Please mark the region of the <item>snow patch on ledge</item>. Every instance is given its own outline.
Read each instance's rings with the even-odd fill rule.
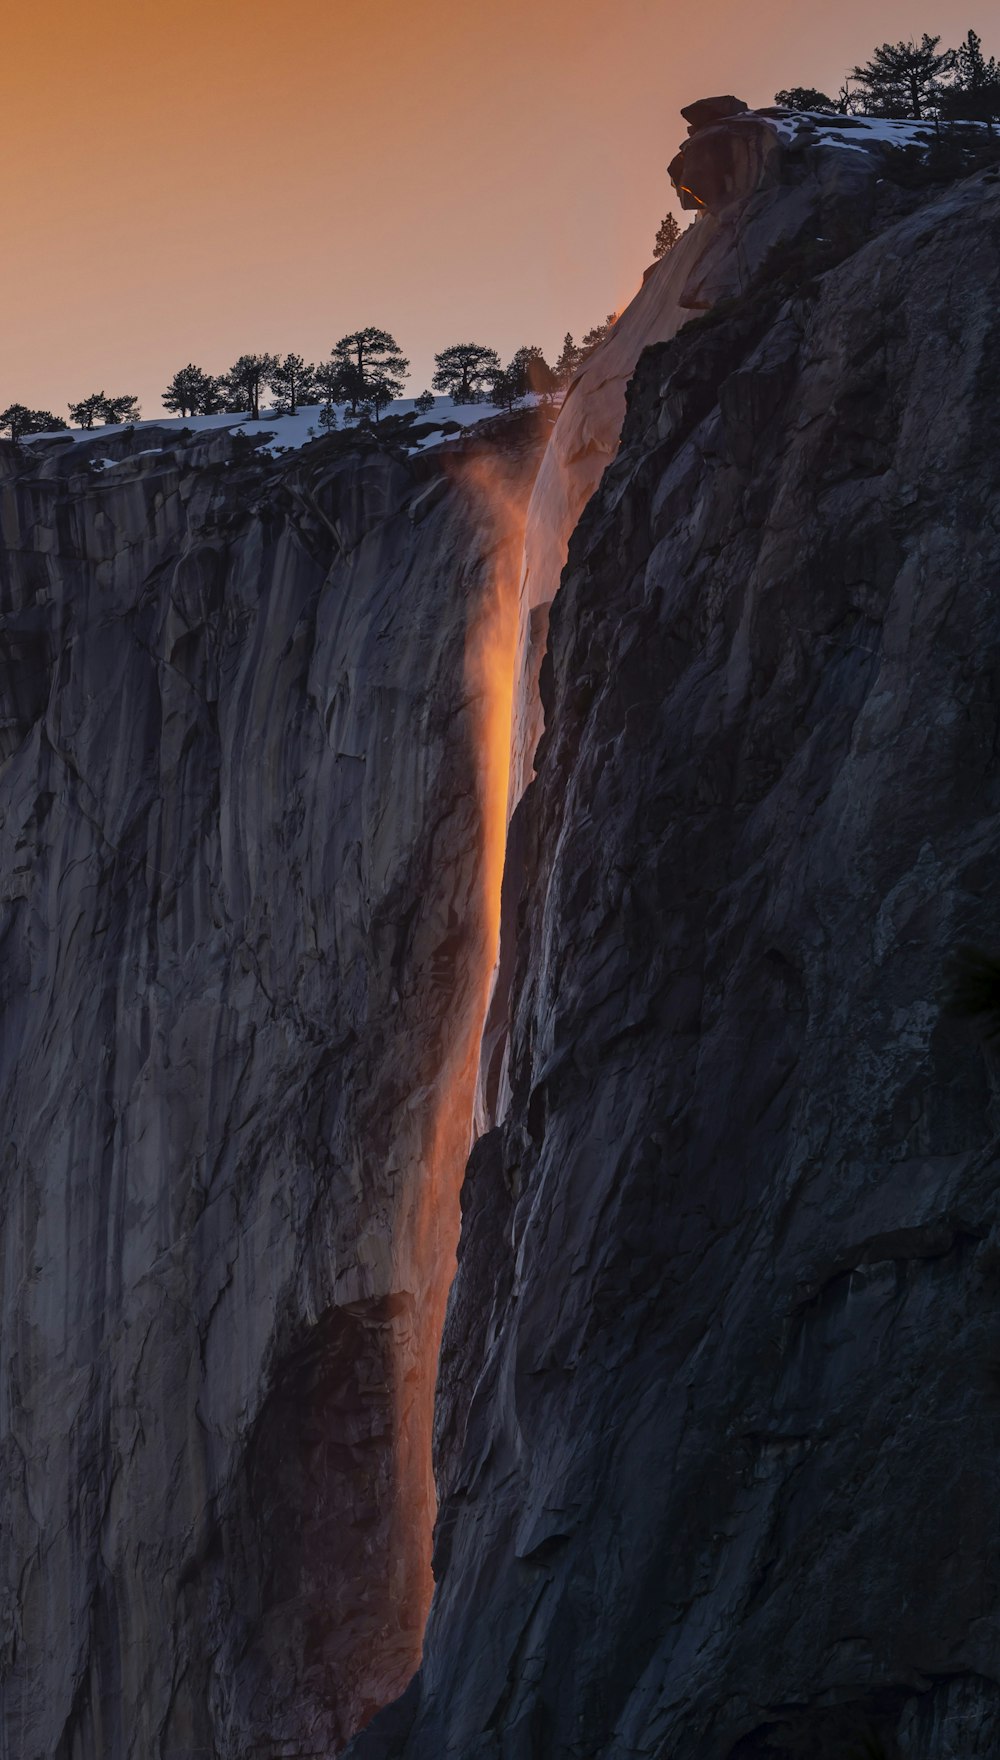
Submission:
[[[131,424],[132,431],[161,430],[176,433],[206,433],[226,429],[255,438],[268,437],[261,449],[274,455],[298,449],[326,432],[320,424],[323,404],[303,406],[293,415],[279,415],[267,410],[257,422],[235,412],[187,417],[165,415]],[[441,432],[444,424],[455,424],[464,430],[501,413],[491,404],[455,404],[452,398],[440,395],[426,414],[417,413],[419,426],[428,426],[434,431],[415,443],[412,450],[425,450],[449,438]],[[114,438],[126,432],[124,425],[103,425],[88,429],[78,428],[24,436],[21,445],[47,441],[80,442]],[[141,453],[131,453],[127,458],[91,460],[95,468],[111,468],[163,450],[154,446]],[[415,399],[399,399],[389,405],[382,418],[407,415],[415,410]],[[346,405],[338,405],[336,431],[350,432],[355,424],[345,420]],[[523,401],[528,406],[538,400],[530,396]]]
[[[771,128],[786,146],[822,145],[863,150],[871,146],[926,147],[941,137],[934,120],[894,119],[841,113],[794,111],[775,106],[751,113]],[[964,121],[959,124],[948,124],[948,128],[959,127],[962,131],[986,129],[986,124]]]

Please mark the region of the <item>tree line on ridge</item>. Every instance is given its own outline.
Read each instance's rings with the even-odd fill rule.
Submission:
[[[185,417],[230,413],[257,421],[267,392],[273,395],[268,417],[295,414],[301,406],[320,404],[319,425],[327,431],[337,426],[339,406],[344,421],[378,421],[384,409],[401,396],[410,364],[390,332],[370,325],[340,338],[326,361],[311,365],[300,354],[245,353],[222,375],[214,375],[192,362],[177,370],[162,394],[163,407],[172,415]],[[498,409],[513,410],[530,395],[546,399],[567,385],[589,355],[609,335],[617,316],[612,312],[577,343],[569,332],[553,366],[537,345],[521,346],[505,366],[494,348],[470,342],[451,345],[436,355],[432,387],[414,401],[418,414],[425,414],[435,405],[434,391],[451,397],[455,404],[489,403]],[[136,396],[107,396],[102,390],[68,406],[69,416],[79,428],[133,423],[142,417]],[[52,412],[17,403],[0,412],[0,431],[16,441],[28,435],[68,430],[69,424]],[[667,215],[656,234],[653,257],[660,260],[681,236],[681,229],[672,213]]]
[[[835,99],[814,87],[793,87],[777,91],[774,102],[789,108],[813,112],[859,114],[901,120],[981,123],[991,127],[1000,119],[1000,66],[995,57],[984,56],[981,38],[971,29],[957,49],[941,49],[941,37],[923,33],[921,39],[879,44],[868,62],[854,67],[846,77]]]

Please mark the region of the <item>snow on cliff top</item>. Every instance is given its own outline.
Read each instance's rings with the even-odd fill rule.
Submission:
[[[786,110],[778,106],[751,113],[768,124],[786,145],[807,142],[865,150],[865,146],[882,145],[923,148],[931,144],[937,135],[934,120],[893,119],[860,115]],[[962,128],[980,128],[986,125],[962,122]]]
[[[325,433],[320,424],[322,405],[308,405],[299,409],[294,416],[265,413],[258,422],[233,413],[184,417],[166,415],[134,423],[135,431],[156,430],[204,432],[228,428],[252,437],[271,436],[265,450],[276,454],[284,450],[294,450]],[[439,396],[426,415],[417,414],[419,423],[440,430],[445,423],[454,423],[464,428],[497,416],[498,410],[490,404],[456,405],[450,397]],[[77,428],[45,434],[24,436],[22,444],[48,440],[71,440],[75,442],[112,438],[124,431],[122,425],[102,425],[89,429]],[[414,410],[415,399],[399,399],[390,404],[382,417],[406,415]],[[446,437],[437,431],[414,445],[414,450],[437,444]],[[353,424],[344,420],[346,405],[336,406],[338,429],[350,432]],[[95,460],[95,466],[103,467],[119,461]],[[152,447],[150,454],[161,449]]]

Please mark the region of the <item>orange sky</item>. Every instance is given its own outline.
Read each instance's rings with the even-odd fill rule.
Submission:
[[[990,6],[953,0],[700,0],[282,0],[55,0],[18,6],[7,0],[0,71],[4,139],[4,314],[0,332],[0,408],[13,399],[64,414],[66,401],[96,390],[138,392],[147,417],[159,412],[159,393],[173,369],[191,360],[220,372],[242,351],[295,349],[315,360],[344,332],[370,322],[391,329],[414,364],[411,394],[429,382],[433,352],[457,340],[484,341],[507,355],[525,341],[556,353],[566,328],[579,334],[631,295],[649,259],[656,226],[671,202],[664,168],[682,133],[679,104],[722,90],[762,103],[789,82],[835,87],[847,65],[882,40],[932,30],[955,42],[972,25],[1000,53]]]

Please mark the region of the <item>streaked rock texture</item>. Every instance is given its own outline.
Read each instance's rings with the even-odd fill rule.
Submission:
[[[501,963],[484,1051],[483,1134],[468,1166],[437,1404],[437,1590],[420,1673],[348,1751],[380,1760],[836,1760],[867,1734],[906,1760],[985,1760],[1000,1748],[995,1461],[1000,1438],[996,1063],[937,1006],[943,962],[957,940],[998,943],[1000,639],[1000,179],[940,187],[886,155],[718,105],[696,117],[681,168],[697,167],[706,208],[569,390],[529,513]],[[0,1090],[4,1109],[0,1316],[0,1760],[324,1760],[405,1684],[421,1648],[430,1501],[425,1443],[434,1337],[449,1275],[489,955],[484,764],[500,719],[476,633],[513,570],[540,440],[517,421],[496,438],[412,460],[330,439],[295,459],[265,461],[229,437],[185,445],[155,434],[0,456]]]
[[[640,359],[620,451],[573,537],[541,676],[545,723],[535,777],[513,819],[507,922],[515,927],[507,1101],[471,1159],[439,1391],[437,1585],[420,1677],[351,1753],[409,1760],[839,1760],[869,1734],[908,1760],[968,1760],[1000,1749],[1000,1556],[994,1495],[1000,1434],[996,1062],[937,1005],[945,961],[956,941],[1000,942],[1000,378],[1000,181],[987,175],[941,190],[879,191],[869,165],[863,235],[791,232],[745,296]],[[750,198],[762,224],[813,175]]]
[[[184,445],[166,431],[22,454],[0,446],[0,742],[0,1094],[3,1106],[0,1658],[3,1760],[137,1760],[328,1753],[405,1683],[420,1652],[430,1528],[421,1425],[457,1230],[457,1188],[436,1212],[431,1178],[461,1178],[486,973],[477,687],[467,674],[467,646],[515,535],[499,527],[481,484],[484,462],[509,499],[523,506],[539,453],[529,420],[491,444],[404,461],[376,448],[350,456],[339,439],[278,462],[226,437]],[[466,1083],[458,1127],[448,1111],[455,1082]]]

